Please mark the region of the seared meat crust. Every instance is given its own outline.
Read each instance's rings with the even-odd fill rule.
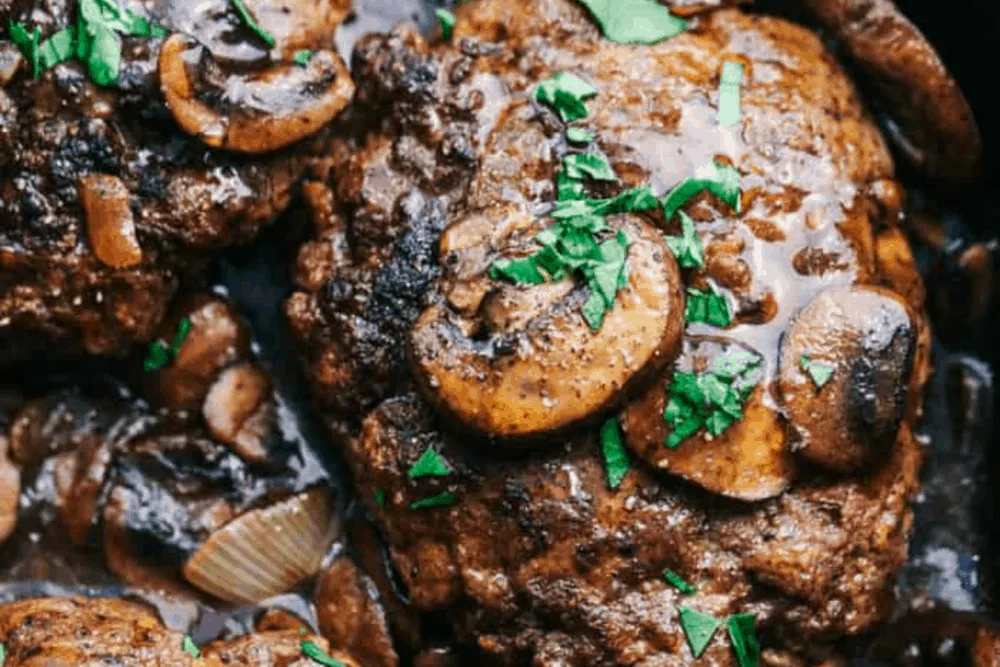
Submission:
[[[128,601],[111,599],[51,598],[0,604],[0,641],[7,649],[5,667],[25,667],[31,665],[56,665],[93,666],[113,664],[125,667],[203,665],[210,667],[225,665],[242,665],[260,667],[306,667],[314,663],[301,652],[300,643],[304,640],[312,641],[330,655],[326,640],[311,634],[303,635],[297,630],[262,632],[230,640],[213,642],[203,647],[201,660],[183,651],[183,634],[166,629],[148,608]],[[350,667],[358,667],[358,663],[343,653],[333,651],[332,656]]]
[[[179,282],[197,274],[214,251],[249,240],[287,206],[310,151],[308,144],[255,156],[210,149],[202,138],[182,132],[162,94],[158,59],[164,38],[125,37],[119,81],[106,89],[93,84],[83,64],[73,59],[50,69],[34,81],[29,63],[4,33],[0,42],[0,91],[0,365],[55,354],[123,354],[131,342],[149,340]],[[285,51],[296,48],[331,49],[334,30],[347,9],[343,0],[292,3],[267,0],[248,3],[279,41],[271,56],[227,2],[148,2],[131,8],[170,30],[192,34],[207,48],[191,71],[202,75],[203,94],[228,108],[227,126],[238,126],[241,111],[268,119],[281,112],[268,106],[267,93],[292,96],[297,90],[271,69],[292,56]],[[15,21],[41,30],[44,38],[75,22],[75,0],[20,1],[0,2],[0,31]],[[259,70],[272,79],[271,89],[243,85],[262,99],[220,97],[209,85],[234,88],[233,71],[247,78]],[[334,85],[342,85],[341,106],[347,102],[352,88],[345,72]]]
[[[677,620],[677,606],[683,604],[717,616],[754,612],[766,647],[805,655],[878,624],[890,611],[894,577],[903,564],[921,453],[911,431],[927,374],[928,335],[911,255],[881,251],[882,238],[895,242],[902,196],[886,144],[858,99],[856,91],[815,34],[785,21],[723,9],[698,17],[690,31],[655,46],[619,46],[602,39],[583,9],[569,0],[482,0],[462,5],[451,44],[429,45],[409,27],[361,41],[352,60],[359,93],[330,152],[328,181],[306,187],[318,234],[300,251],[297,292],[286,306],[318,402],[331,429],[343,441],[361,495],[380,526],[411,607],[445,623],[462,644],[479,648],[489,665],[694,665]],[[769,417],[701,450],[703,432],[683,443],[684,469],[675,471],[653,446],[645,456],[638,432],[624,433],[634,461],[621,489],[609,492],[594,429],[541,437],[516,452],[503,449],[492,428],[454,422],[429,408],[428,387],[413,379],[419,356],[406,347],[419,316],[430,309],[476,310],[477,298],[500,290],[486,279],[455,289],[471,265],[483,270],[504,248],[491,240],[451,253],[451,231],[477,217],[495,224],[495,239],[518,216],[544,217],[556,196],[554,177],[567,148],[558,116],[529,98],[534,85],[560,71],[573,73],[598,88],[582,125],[597,132],[593,149],[606,155],[622,182],[591,190],[602,197],[647,182],[659,196],[716,158],[741,171],[741,213],[704,194],[685,207],[705,245],[706,266],[684,274],[684,287],[719,288],[735,316],[731,327],[688,324],[684,342],[709,337],[748,349],[760,363],[754,410]],[[830,472],[799,462],[797,432],[788,422],[775,381],[781,365],[801,362],[780,354],[782,335],[820,294],[849,292],[852,285],[862,292],[891,288],[906,304],[902,323],[877,316],[863,319],[828,359],[837,374],[852,367],[839,349],[873,350],[912,365],[913,373],[876,361],[864,367],[865,380],[899,393],[899,410],[872,411],[873,392],[844,392],[849,433],[863,433],[865,418],[895,436],[858,470]],[[716,120],[720,64],[736,57],[747,61],[740,126],[720,130]],[[408,471],[430,446],[447,462],[448,476],[412,479]],[[698,469],[743,465],[766,456],[759,466],[775,479],[760,489],[736,469],[701,475]],[[572,354],[558,334],[542,340],[540,354],[568,362],[552,371],[573,374]],[[736,660],[720,632],[698,664],[731,665]],[[667,357],[637,391],[662,392],[677,368]],[[662,428],[662,402],[633,403],[628,417]],[[661,579],[666,567],[697,585],[699,593],[684,598]],[[456,501],[443,507],[414,509],[412,503],[448,492]],[[527,335],[517,331],[489,354],[512,354]],[[651,214],[662,233],[677,235],[680,225]],[[752,440],[757,430],[767,430],[767,449]],[[484,334],[473,327],[466,335],[479,342]],[[799,367],[797,381],[811,382]]]

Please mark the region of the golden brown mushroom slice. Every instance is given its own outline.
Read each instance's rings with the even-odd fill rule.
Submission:
[[[839,472],[855,470],[888,453],[895,441],[910,395],[919,332],[912,310],[898,295],[880,287],[852,286],[826,290],[813,299],[799,314],[786,332],[781,346],[778,383],[779,395],[794,435],[796,449],[808,460]]]
[[[161,88],[167,105],[180,127],[209,146],[247,153],[261,153],[277,150],[310,136],[335,118],[353,97],[354,85],[344,63],[335,52],[328,50],[315,51],[304,66],[287,61],[264,70],[238,71],[222,77],[210,51],[184,35],[176,34],[166,40],[160,53],[159,68]]]
[[[685,340],[683,354],[663,378],[623,411],[620,421],[628,448],[654,466],[718,494],[746,501],[755,501],[779,495],[790,485],[796,470],[786,444],[785,426],[777,410],[768,404],[761,357],[754,351],[730,340],[692,336]],[[687,417],[668,416],[682,413],[690,408],[696,411]],[[683,388],[684,381],[692,379],[695,384]]]
[[[806,5],[844,44],[848,53],[869,76],[894,124],[892,136],[898,146],[912,162],[935,178],[950,182],[959,182],[976,177],[981,169],[982,145],[979,130],[971,109],[957,83],[950,74],[934,48],[916,26],[903,14],[892,0],[807,0]]]
[[[660,232],[632,215],[615,221],[633,241],[628,251],[628,285],[618,293],[615,304],[598,331],[592,331],[580,311],[590,294],[589,288],[570,279],[538,285],[519,285],[493,280],[488,291],[453,289],[463,293],[461,312],[449,304],[435,304],[423,312],[413,326],[410,343],[415,374],[426,398],[439,410],[469,428],[497,438],[531,437],[579,424],[614,406],[638,383],[673,359],[678,349],[684,323],[684,301],[678,267]],[[482,275],[469,278],[472,284],[482,285]],[[467,303],[470,294],[475,295],[476,304]]]

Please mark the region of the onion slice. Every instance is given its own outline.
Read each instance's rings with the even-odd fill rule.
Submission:
[[[189,558],[183,569],[186,580],[199,589],[227,602],[238,604],[252,604],[289,590],[317,572],[328,549],[341,530],[335,514],[335,503],[331,492],[324,488],[315,488],[265,508],[250,511],[214,532],[194,555]]]

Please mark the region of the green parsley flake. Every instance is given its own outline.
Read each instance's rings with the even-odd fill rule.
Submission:
[[[186,653],[197,659],[201,657],[200,649],[189,635],[184,635],[182,642],[182,650]]]
[[[697,589],[686,581],[679,575],[669,569],[664,571],[664,577],[669,583],[682,593],[688,595],[696,593]]]
[[[589,178],[599,181],[616,182],[618,178],[607,159],[600,155],[594,154],[571,154],[564,157],[563,162],[563,167],[569,178],[578,179]]]
[[[621,44],[655,44],[680,34],[687,28],[687,23],[684,19],[671,15],[666,7],[655,0],[579,0],[591,13],[600,26],[605,37],[614,42]]]
[[[568,128],[566,134],[568,141],[579,144],[588,144],[594,141],[595,136],[593,132],[580,127],[573,126]]]
[[[831,378],[834,374],[835,368],[828,365],[812,361],[808,355],[802,355],[800,359],[800,366],[811,378],[817,389],[821,389]]]
[[[441,477],[446,476],[450,473],[448,466],[432,446],[428,446],[416,463],[409,469],[408,476],[412,479],[417,479],[422,477],[431,476]]]
[[[559,202],[576,200],[586,198],[585,188],[582,181],[570,178],[564,171],[560,171],[556,176],[557,198]]]
[[[669,397],[664,412],[664,419],[671,427],[671,432],[664,444],[672,449],[677,448],[682,442],[704,428],[712,437],[718,437],[744,415],[742,409],[756,385],[756,380],[749,377],[759,368],[760,358],[742,349],[737,349],[716,359],[709,370],[703,373],[675,372],[668,389]]]
[[[628,472],[630,465],[629,458],[623,443],[619,427],[616,419],[610,418],[603,425],[600,431],[600,437],[607,478],[608,487],[612,490],[617,490]]]
[[[294,63],[300,66],[305,67],[311,59],[313,52],[308,49],[303,49],[295,52],[292,59]]]
[[[149,346],[144,364],[144,370],[148,372],[159,370],[165,366],[178,355],[179,351],[190,331],[191,326],[189,318],[184,317],[179,322],[177,331],[169,348],[160,340],[153,341]]]
[[[6,646],[2,643],[0,643],[0,667],[4,665],[7,655],[7,651]]]
[[[386,495],[383,489],[379,488],[376,488],[374,494],[376,504],[380,509],[385,507]]]
[[[700,238],[695,232],[693,220],[683,211],[678,212],[681,222],[681,236],[667,236],[666,241],[681,268],[701,268],[705,262],[704,249]]]
[[[550,106],[559,114],[563,121],[568,123],[586,118],[589,113],[584,100],[596,95],[597,91],[592,85],[572,74],[564,72],[560,72],[550,79],[541,82],[536,88],[534,94],[535,99]]]
[[[733,649],[740,667],[758,667],[760,659],[761,647],[754,628],[755,618],[753,614],[743,613],[731,615],[727,622],[727,627]]]
[[[457,498],[451,492],[444,492],[435,496],[417,501],[413,502],[410,506],[412,510],[440,507],[451,505],[457,502]]]
[[[335,659],[322,650],[315,642],[309,640],[305,640],[300,642],[300,647],[302,654],[309,658],[313,661],[325,667],[347,667],[340,661]]]
[[[446,9],[437,9],[435,13],[441,27],[443,39],[446,41],[450,41],[452,36],[453,30],[457,20],[454,14]]]
[[[42,67],[47,70],[74,57],[76,46],[76,27],[70,27],[57,32],[41,44],[39,53]]]
[[[693,654],[695,658],[699,658],[707,647],[715,633],[722,624],[718,619],[685,606],[681,606],[678,611],[681,626]]]
[[[272,48],[276,45],[276,41],[275,37],[261,26],[252,15],[241,0],[230,0],[233,6],[246,26],[260,37],[263,42],[269,47]]]
[[[713,161],[708,165],[697,170],[694,178],[687,179],[670,191],[664,200],[663,207],[665,219],[669,221],[688,201],[703,191],[707,191],[714,195],[738,213],[740,212],[740,173],[733,167]]]
[[[118,36],[113,30],[102,24],[92,24],[87,27],[91,38],[90,50],[86,60],[89,76],[96,85],[107,87],[117,82],[121,64],[121,43]]]
[[[727,300],[712,287],[711,292],[694,288],[688,288],[685,316],[686,323],[706,323],[714,326],[725,327],[732,323],[732,319]]]
[[[37,26],[32,33],[29,33],[24,25],[20,23],[10,22],[8,28],[11,39],[31,66],[34,79],[39,78],[42,72],[40,49],[41,30]]]
[[[726,61],[723,65],[720,83],[719,102],[719,108],[717,119],[721,126],[726,127],[738,124],[740,120],[740,84],[743,76],[744,68],[743,63],[732,61]]]

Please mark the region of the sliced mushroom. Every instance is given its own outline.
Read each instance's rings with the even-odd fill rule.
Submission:
[[[166,40],[160,53],[159,68],[161,88],[167,105],[180,127],[209,146],[247,153],[261,153],[280,149],[307,137],[331,121],[347,104],[353,95],[354,85],[343,62],[334,51],[324,50],[315,52],[304,67],[288,62],[254,73],[241,72],[229,74],[216,88],[208,82],[219,77],[218,73],[208,74],[216,65],[207,49],[181,34],[175,34]]]
[[[86,226],[91,247],[96,257],[107,266],[114,268],[123,268],[138,265],[142,260],[143,255],[136,236],[135,225],[131,208],[130,193],[120,179],[114,176],[98,174],[81,177],[79,185],[81,201],[86,217]]]
[[[767,386],[762,382],[762,372],[759,367],[745,378],[756,383],[756,387],[743,406],[743,416],[718,436],[713,437],[703,429],[685,439],[675,449],[665,445],[671,430],[663,415],[670,397],[666,387],[675,371],[703,372],[712,368],[715,361],[738,350],[760,357],[750,349],[728,340],[690,336],[685,342],[683,355],[665,375],[663,382],[656,383],[642,396],[624,410],[620,420],[628,448],[654,466],[694,483],[712,492],[746,501],[755,501],[779,495],[790,485],[795,471],[792,458],[787,448],[785,428],[780,415],[766,403]]]
[[[979,130],[972,112],[962,92],[933,47],[922,33],[898,8],[892,0],[807,0],[806,5],[844,44],[849,54],[867,74],[893,120],[892,138],[911,161],[934,177],[953,184],[977,177],[982,165],[982,145]]]
[[[0,547],[11,536],[16,528],[20,504],[20,469],[8,458],[8,451],[9,441],[6,435],[0,434]]]
[[[678,267],[658,230],[632,216],[620,224],[630,237],[628,286],[618,293],[615,306],[607,315],[599,331],[592,331],[580,313],[590,289],[571,280],[526,287],[497,280],[470,317],[444,304],[432,305],[417,318],[411,334],[411,355],[420,386],[431,403],[463,425],[491,436],[506,438],[535,436],[581,423],[614,406],[645,377],[670,362],[678,350],[684,321],[684,303]]]
[[[266,460],[268,440],[276,421],[276,410],[271,391],[271,381],[267,374],[253,363],[245,362],[228,368],[221,373],[207,394],[203,407],[203,414],[210,432],[219,440],[233,447],[234,451],[246,461],[259,462]]]
[[[249,330],[229,303],[217,297],[203,294],[191,297],[179,304],[158,330],[158,338],[170,342],[174,339],[181,317],[187,317],[190,322],[189,332],[179,347],[176,357],[167,365],[154,373],[146,373],[146,393],[154,401],[175,409],[199,409],[221,370],[235,361],[249,357],[250,351]]]
[[[878,287],[852,286],[826,290],[813,299],[798,315],[784,335],[780,351],[779,394],[795,439],[794,445],[808,460],[833,470],[852,471],[886,455],[895,441],[908,401],[911,388],[918,335],[916,320],[910,308],[898,295]],[[820,376],[810,374],[809,367],[820,369]]]

